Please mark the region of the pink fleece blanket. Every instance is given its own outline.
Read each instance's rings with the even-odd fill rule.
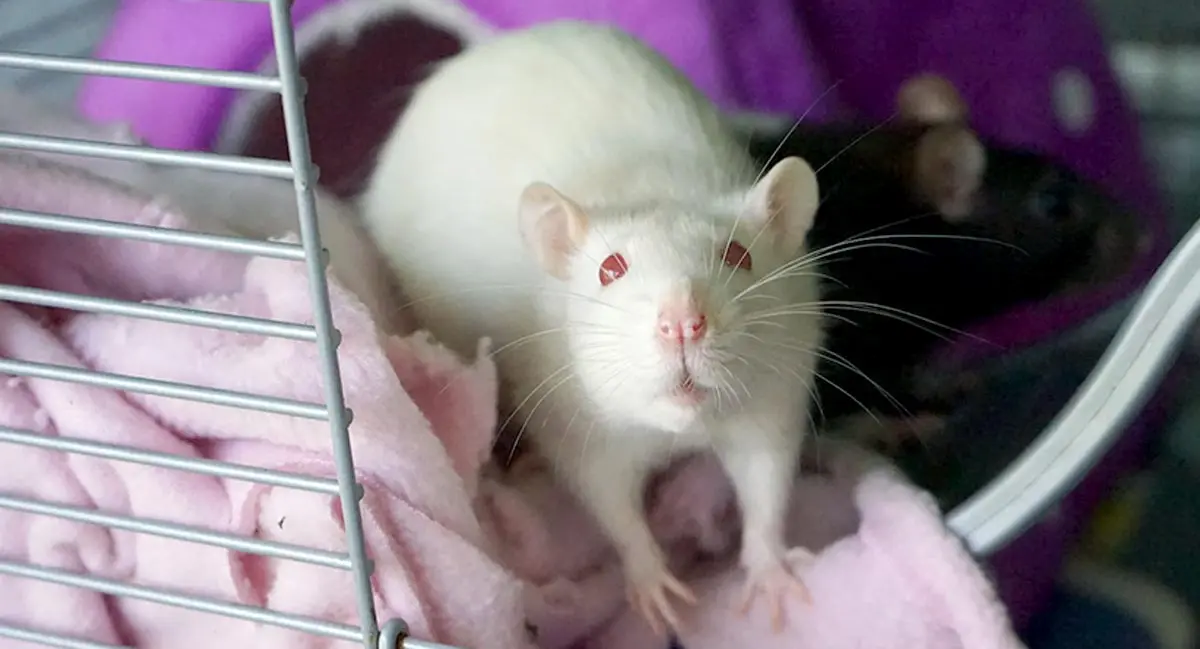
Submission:
[[[884,460],[844,443],[824,442],[814,455],[817,460],[796,482],[788,532],[791,542],[819,552],[805,578],[813,603],[795,600],[787,611],[788,623],[783,632],[774,633],[767,610],[740,611],[743,577],[734,567],[739,524],[733,492],[712,455],[681,460],[650,491],[652,529],[671,555],[676,573],[686,577],[700,599],[698,607],[682,609],[684,627],[678,637],[684,649],[727,649],[734,646],[761,649],[1014,649],[1022,647],[991,587],[959,541],[943,526],[933,499],[913,488]],[[597,530],[535,460],[523,460],[505,476],[481,485],[480,515],[500,539],[504,560],[528,583],[527,610],[544,649],[647,649],[664,647],[645,622],[627,608],[617,561]]]
[[[382,338],[360,302],[334,284],[331,289],[347,403],[352,410],[355,459],[367,496],[362,500],[369,551],[376,564],[374,587],[381,620],[401,615],[417,636],[463,647],[528,648],[519,584],[485,549],[488,544],[472,509],[471,486],[494,427],[495,375],[490,362],[461,363],[423,337]],[[307,281],[303,264],[141,242],[96,238],[0,226],[0,282],[295,322],[311,322]],[[112,316],[61,312],[0,303],[0,357],[111,372],[323,403],[314,344]],[[324,422],[35,379],[0,380],[0,426],[317,475],[333,477],[328,426]],[[340,508],[327,496],[100,459],[0,444],[0,492],[336,551],[343,549]],[[0,557],[353,624],[358,620],[349,573],[0,509]],[[0,621],[104,642],[151,648],[351,646],[302,633],[0,575]],[[74,170],[20,156],[0,156],[0,206],[171,228],[186,226],[183,216],[164,210],[150,197]],[[438,437],[475,443],[446,447]],[[33,646],[0,639],[4,648]]]
[[[423,336],[383,336],[360,301],[333,282],[331,294],[347,401],[354,414],[351,432],[360,480],[367,486],[363,506],[379,619],[405,618],[415,636],[469,649],[531,649],[530,626],[543,649],[662,649],[666,645],[627,609],[615,555],[579,508],[534,461],[503,471],[487,462],[495,424],[496,376],[485,354],[464,363]],[[792,514],[792,538],[821,551],[807,578],[815,602],[792,607],[786,632],[774,635],[760,612],[741,619],[731,605],[742,583],[730,560],[739,526],[729,486],[713,461],[703,457],[684,463],[652,491],[651,516],[659,537],[702,597],[680,638],[687,649],[747,647],[802,649],[1007,649],[1020,647],[989,584],[957,540],[947,534],[931,501],[888,469],[844,448],[825,457],[828,473],[806,473],[797,482]],[[311,308],[302,264],[162,245],[0,226],[0,283],[307,323]],[[320,403],[323,396],[313,344],[140,320],[0,304],[0,357],[190,383]],[[352,624],[357,621],[349,574],[344,572],[0,509],[0,557]],[[335,551],[343,549],[340,509],[334,498],[131,464],[0,444],[0,492]],[[332,477],[327,424],[322,422],[35,379],[0,379],[0,426]],[[261,649],[351,646],[289,630],[0,575],[0,623],[142,648],[254,647]],[[185,229],[185,217],[137,190],[48,160],[0,154],[0,207]],[[0,639],[4,649],[30,645]]]

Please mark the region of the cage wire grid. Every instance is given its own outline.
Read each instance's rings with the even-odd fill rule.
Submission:
[[[356,481],[348,431],[351,414],[345,405],[337,351],[339,336],[332,320],[325,270],[326,262],[318,232],[313,187],[316,174],[311,160],[303,102],[304,88],[296,58],[289,0],[242,0],[269,4],[278,76],[164,66],[101,61],[80,57],[0,52],[0,67],[79,75],[94,74],[272,92],[281,96],[291,162],[287,162],[0,132],[0,148],[199,168],[292,180],[295,188],[301,244],[281,243],[117,223],[60,215],[0,209],[0,224],[96,236],[122,238],[305,262],[313,305],[312,326],[189,309],[120,301],[0,284],[0,300],[155,320],[316,343],[326,402],[319,404],[2,358],[0,372],[14,376],[61,381],[327,421],[330,428],[337,480],[159,453],[77,439],[45,436],[31,431],[0,426],[0,443],[22,445],[339,496],[346,530],[346,552],[338,553],[174,524],[0,494],[1,508],[209,545],[272,558],[304,562],[353,572],[360,623],[358,627],[2,559],[2,574],[163,604],[355,642],[369,648],[449,649],[443,645],[408,638],[404,620],[391,620],[379,627],[369,578],[374,568],[366,554],[359,504],[363,488]],[[0,623],[0,637],[70,649],[112,649],[111,645]]]
[[[366,555],[359,505],[363,489],[356,481],[348,434],[351,415],[345,405],[337,356],[338,334],[333,325],[312,187],[315,183],[288,0],[239,0],[269,4],[277,65],[277,76],[0,51],[0,66],[40,72],[107,75],[277,93],[282,99],[290,162],[0,132],[0,148],[192,167],[293,180],[302,244],[271,242],[0,208],[0,224],[194,247],[305,262],[314,309],[312,326],[173,307],[120,301],[0,284],[0,300],[147,319],[316,343],[325,391],[324,405],[0,358],[0,372],[16,376],[54,380],[328,421],[338,477],[330,479],[165,454],[0,426],[0,442],[110,459],[338,496],[344,513],[347,551],[340,553],[244,537],[172,523],[116,515],[0,494],[0,508],[194,542],[258,555],[352,571],[360,620],[358,627],[0,559],[0,573],[86,589],[118,597],[133,598],[360,643],[365,648],[454,649],[409,637],[403,620],[377,621],[370,581],[373,566]],[[987,486],[948,515],[948,524],[976,554],[987,555],[1021,533],[1082,478],[1151,394],[1191,330],[1200,308],[1200,225],[1195,224],[1144,289],[1100,361],[1064,409],[1021,456]],[[0,623],[0,637],[67,649],[112,649],[116,646]]]

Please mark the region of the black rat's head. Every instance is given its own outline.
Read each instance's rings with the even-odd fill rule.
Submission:
[[[965,106],[949,84],[937,77],[917,77],[902,87],[898,101],[904,150],[896,152],[892,167],[918,208],[940,219],[950,234],[995,242],[991,245],[938,245],[938,253],[969,271],[981,289],[993,292],[996,298],[1014,302],[1037,299],[1079,287],[1110,281],[1126,271],[1138,244],[1136,217],[1090,182],[1048,156],[1036,152],[984,141],[968,126]]]

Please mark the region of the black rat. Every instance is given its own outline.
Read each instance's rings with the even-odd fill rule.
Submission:
[[[825,356],[819,365],[817,416],[829,419],[871,412],[889,417],[942,412],[952,404],[931,402],[913,388],[912,373],[940,341],[984,319],[1067,290],[1106,281],[1127,268],[1139,239],[1134,215],[1094,185],[1045,155],[981,138],[968,124],[969,113],[954,87],[939,77],[924,74],[905,83],[897,94],[897,112],[893,120],[875,126],[787,124],[757,130],[749,139],[750,151],[762,166],[781,156],[802,156],[815,166],[822,186],[822,202],[809,237],[809,248],[822,256],[823,299],[848,303],[830,323]],[[911,422],[918,428],[937,427],[927,419]],[[863,309],[852,313],[849,303],[862,303]]]

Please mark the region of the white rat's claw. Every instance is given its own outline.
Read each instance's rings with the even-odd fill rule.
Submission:
[[[766,598],[771,608],[772,630],[777,633],[783,630],[784,622],[784,598],[788,593],[798,596],[810,605],[812,601],[810,592],[798,574],[814,561],[816,555],[803,548],[794,548],[775,560],[763,566],[747,566],[748,574],[741,606],[742,615],[748,613],[755,600],[761,596]]]
[[[694,605],[697,600],[690,589],[675,578],[664,565],[652,570],[629,578],[628,593],[631,604],[646,621],[657,635],[663,636],[668,628],[677,630],[680,626],[679,620],[669,599],[668,593],[674,594],[685,602]]]

